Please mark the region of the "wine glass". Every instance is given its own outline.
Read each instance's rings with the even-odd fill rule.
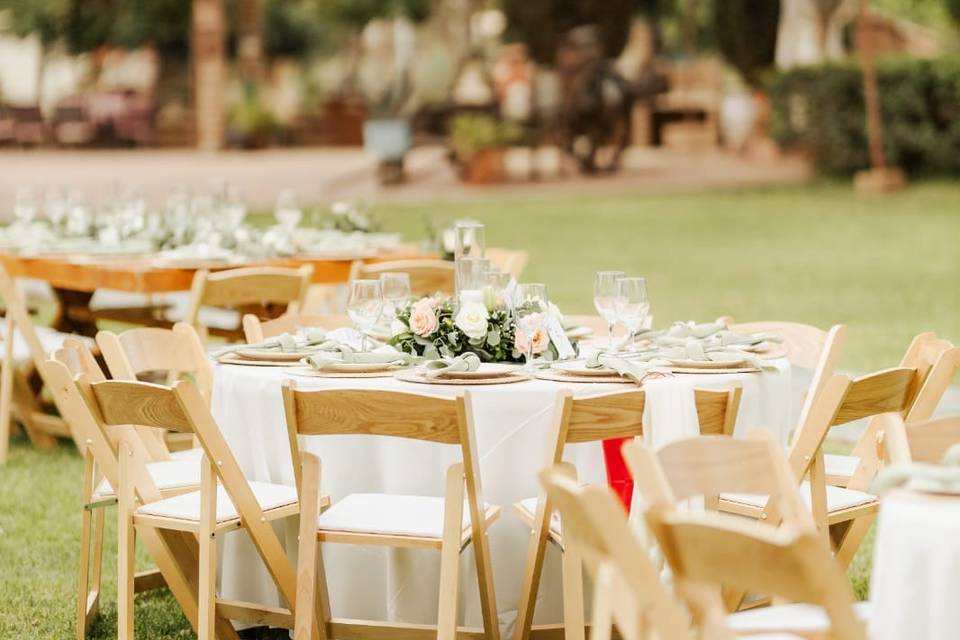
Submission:
[[[227,183],[224,188],[223,195],[222,204],[225,220],[232,230],[239,228],[243,223],[247,213],[247,209],[242,197],[240,190],[235,184]]]
[[[388,272],[380,274],[380,280],[385,309],[390,317],[391,320],[396,318],[397,310],[410,298],[411,292],[410,278],[408,273],[400,272]]]
[[[598,271],[595,277],[593,302],[598,313],[606,322],[608,330],[608,348],[613,351],[613,329],[617,319],[616,302],[618,294],[618,280],[624,277],[625,273],[621,271]]]
[[[279,225],[289,234],[293,233],[300,221],[302,216],[302,211],[298,203],[296,195],[294,191],[290,189],[281,190],[277,197],[274,216]]]
[[[628,343],[637,332],[644,327],[650,308],[645,277],[624,277],[617,280],[616,314],[619,321],[626,326],[629,332]]]
[[[383,308],[383,293],[380,280],[360,279],[351,281],[347,305],[347,314],[362,336],[362,351],[367,351],[367,333],[376,323],[380,318]]]
[[[63,188],[58,189],[51,189],[46,192],[44,202],[44,211],[46,216],[49,220],[55,232],[59,231],[61,224],[67,214],[68,204],[67,194]]]
[[[515,338],[525,356],[525,370],[531,373],[534,369],[532,362],[534,349],[543,341],[548,339],[546,335],[546,329],[549,312],[549,304],[545,285],[537,283],[527,283],[517,285],[514,302]]]
[[[18,221],[24,225],[29,225],[36,215],[38,208],[38,203],[36,195],[33,188],[28,186],[23,186],[18,188],[15,195],[14,214]]]

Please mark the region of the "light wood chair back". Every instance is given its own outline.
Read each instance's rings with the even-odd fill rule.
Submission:
[[[568,464],[544,469],[540,474],[540,482],[551,503],[556,507],[562,522],[566,553],[571,553],[582,559],[588,574],[596,580],[612,569],[621,587],[620,596],[607,591],[611,600],[598,602],[601,609],[609,607],[624,638],[631,640],[650,638],[680,638],[688,636],[689,619],[679,602],[668,592],[659,579],[659,572],[650,561],[646,551],[630,529],[623,508],[608,488],[581,485],[572,475]],[[609,631],[609,624],[606,629],[594,627],[590,637]]]
[[[351,271],[350,279],[378,279],[382,273],[391,272],[400,272],[409,274],[412,296],[424,296],[436,293],[453,294],[455,274],[453,262],[440,260],[396,260],[371,263],[367,264],[361,261],[354,262]]]
[[[864,627],[854,613],[852,591],[844,573],[816,533],[809,529],[777,528],[723,514],[684,512],[664,508],[651,510],[647,515],[648,522],[672,570],[678,593],[687,597],[700,627],[706,627],[704,637],[712,637],[720,631],[730,638],[723,622],[727,613],[718,592],[724,587],[767,594],[797,602],[819,605],[826,611],[831,623],[831,637],[847,640],[866,639]]]
[[[679,504],[692,498],[703,498],[705,509],[716,510],[720,493],[759,494],[769,496],[767,509],[776,511],[785,523],[814,529],[814,522],[799,493],[797,481],[791,472],[783,451],[770,432],[758,429],[747,438],[737,439],[721,436],[702,436],[673,442],[655,451],[641,442],[628,443],[622,451],[643,499],[645,510],[661,506],[674,508]]]
[[[917,462],[935,464],[941,464],[948,449],[960,443],[960,416],[950,416],[906,424],[898,415],[890,413],[879,417],[884,423],[885,442],[891,463],[899,464]]]
[[[273,305],[284,307],[286,311],[297,313],[302,306],[309,287],[313,272],[312,265],[304,265],[298,268],[268,267],[246,267],[215,272],[204,270],[197,271],[194,277],[184,322],[193,326],[204,336],[208,330],[200,324],[199,315],[201,306],[238,309],[249,307],[264,308]]]
[[[828,332],[813,326],[800,323],[777,321],[768,321],[745,323],[732,323],[732,319],[726,318],[729,322],[727,326],[729,330],[741,334],[764,333],[770,333],[778,335],[783,339],[781,345],[785,350],[787,358],[793,366],[808,369],[815,369],[820,359],[820,355],[826,344]]]
[[[259,343],[269,338],[278,336],[285,333],[294,333],[302,327],[318,327],[328,330],[351,327],[352,323],[347,315],[331,314],[296,314],[288,313],[271,320],[262,320],[255,315],[249,314],[244,315],[242,321],[245,339],[248,344]]]
[[[57,435],[71,435],[62,421],[43,412],[41,402],[29,384],[29,372],[18,369],[14,348],[17,332],[27,345],[34,370],[40,371],[46,356],[32,319],[14,280],[0,264],[0,296],[5,306],[4,329],[2,339],[3,351],[0,372],[0,465],[5,464],[8,453],[12,416],[17,415],[33,446],[48,448],[55,444]]]
[[[520,281],[523,272],[529,260],[529,254],[525,251],[500,248],[488,248],[485,255],[487,259],[489,259],[492,266],[501,271],[510,274],[514,280]]]
[[[294,380],[285,381],[282,389],[291,453],[302,505],[298,573],[300,577],[298,592],[302,594],[301,607],[296,623],[297,637],[308,637],[309,625],[316,619],[304,615],[320,597],[322,637],[327,637],[325,630],[339,623],[331,617],[322,567],[319,571],[320,592],[316,596],[317,566],[323,563],[317,552],[316,498],[320,482],[320,460],[311,454],[301,455],[297,436],[358,435],[402,437],[439,444],[460,446],[463,461],[448,467],[443,508],[443,532],[441,540],[423,539],[424,547],[439,549],[441,557],[440,597],[436,638],[453,639],[456,635],[457,601],[457,568],[466,539],[473,545],[484,637],[499,640],[499,624],[487,530],[497,511],[485,504],[481,484],[474,418],[469,391],[453,399],[419,394],[372,390],[297,390]],[[324,532],[323,541],[407,547],[420,545],[419,537],[372,533],[356,536]],[[369,637],[408,636],[409,629],[379,624],[377,631],[370,627]],[[469,538],[463,538],[465,508],[469,510]]]

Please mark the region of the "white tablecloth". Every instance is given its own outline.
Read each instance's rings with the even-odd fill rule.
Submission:
[[[878,520],[870,594],[872,612],[869,628],[871,640],[901,640],[907,638],[922,638],[926,640],[953,640],[960,636],[960,497],[926,495],[903,491],[892,493],[883,498]]]
[[[295,378],[299,388],[372,388],[451,396],[468,389],[473,398],[482,484],[486,501],[502,506],[501,518],[489,530],[500,625],[507,631],[515,617],[529,533],[512,511],[512,503],[537,494],[536,475],[545,457],[552,408],[558,391],[569,387],[577,398],[631,388],[620,384],[569,384],[538,380],[509,384],[470,387],[414,384],[390,378]],[[337,617],[394,620],[427,624],[436,622],[439,567],[439,553],[337,545],[324,545],[333,614]],[[322,458],[322,490],[336,500],[351,492],[370,492],[442,495],[445,468],[460,459],[459,448],[396,438],[353,436],[303,437],[302,445]],[[251,480],[294,484],[281,397],[281,382],[291,376],[279,368],[221,365],[217,366],[212,410],[245,474]],[[784,360],[776,360],[777,370],[758,374],[716,374],[675,376],[646,384],[645,434],[656,444],[699,433],[692,389],[728,387],[734,380],[744,386],[735,435],[742,437],[758,426],[773,431],[785,444],[800,400],[791,396],[790,365]],[[221,576],[223,597],[276,604],[278,594],[249,541],[242,533],[225,539]],[[545,564],[535,622],[542,623],[561,621],[559,559],[550,551]],[[582,479],[600,484],[606,481],[602,450],[599,442],[567,446],[565,458],[576,465]],[[461,607],[466,625],[478,625],[480,620],[473,555],[467,552],[461,572]],[[295,526],[286,526],[287,550],[295,551]]]

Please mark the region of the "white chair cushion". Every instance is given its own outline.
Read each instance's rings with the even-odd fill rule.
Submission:
[[[855,456],[851,456],[831,454],[825,454],[824,457],[826,475],[849,478],[855,473],[860,462],[860,458]]]
[[[147,470],[157,488],[163,490],[180,488],[199,485],[200,479],[200,459],[173,459],[171,460],[146,464]],[[95,492],[95,497],[106,497],[114,495],[114,490],[105,478],[98,486]]]
[[[536,512],[538,497],[530,497],[519,502],[521,508],[528,513],[531,519],[535,516]],[[558,512],[554,511],[550,519],[550,530],[559,535],[561,535],[562,531],[560,518]]]
[[[200,492],[199,490],[144,505],[137,510],[137,514],[158,516],[193,521],[200,521]],[[292,486],[257,482],[248,482],[261,509],[265,511],[296,503],[298,499],[296,488]],[[223,486],[217,486],[216,522],[223,522],[238,517],[238,513]]]
[[[318,530],[434,538],[442,538],[443,532],[444,498],[424,496],[358,493],[349,495],[334,504],[318,518]],[[462,529],[468,528],[471,522],[468,504],[464,502]]]
[[[761,607],[731,614],[727,618],[727,623],[731,630],[738,633],[750,633],[768,631],[789,631],[801,633],[813,633],[827,631],[830,627],[830,621],[824,609],[818,605],[798,603],[766,607]],[[854,604],[854,613],[861,620],[866,620],[869,616],[869,602],[859,602]]]
[[[48,327],[34,326],[36,332],[45,356],[61,348],[66,338],[77,338],[90,348],[95,347],[95,341],[89,337],[60,332]],[[13,357],[17,361],[25,361],[32,358],[27,344],[19,328],[14,333]],[[0,330],[0,338],[5,339],[5,325]]]
[[[828,485],[826,488],[827,508],[830,513],[869,503],[878,500],[876,496],[869,493]],[[720,498],[732,502],[762,508],[768,500],[768,496],[758,494],[722,493]],[[809,482],[804,481],[800,488],[801,494],[807,506],[811,508],[811,498]]]
[[[204,454],[203,448],[192,448],[178,451],[170,452],[170,458],[174,460],[198,460],[202,458]]]

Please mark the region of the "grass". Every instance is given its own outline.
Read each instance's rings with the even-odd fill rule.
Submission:
[[[825,327],[841,321],[851,329],[843,367],[866,371],[895,364],[912,334],[931,329],[960,341],[960,250],[960,184],[925,183],[885,199],[858,199],[846,185],[823,184],[816,187],[684,194],[570,198],[549,198],[520,200],[490,199],[475,202],[384,206],[379,209],[388,227],[415,239],[423,236],[425,216],[472,217],[488,223],[488,245],[526,248],[532,257],[524,279],[547,282],[552,299],[568,312],[589,312],[593,271],[615,267],[648,277],[657,324],[677,319],[712,318],[726,313],[742,319],[790,319]],[[67,638],[73,634],[74,598],[80,518],[78,510],[82,464],[76,452],[65,443],[51,451],[35,451],[22,438],[14,439],[9,462],[0,472],[0,638]],[[137,635],[158,640],[194,637],[173,598],[163,592],[137,598]],[[98,639],[115,636],[115,526],[109,510],[101,616],[91,636]],[[859,597],[866,596],[871,542],[855,560],[851,576]]]

